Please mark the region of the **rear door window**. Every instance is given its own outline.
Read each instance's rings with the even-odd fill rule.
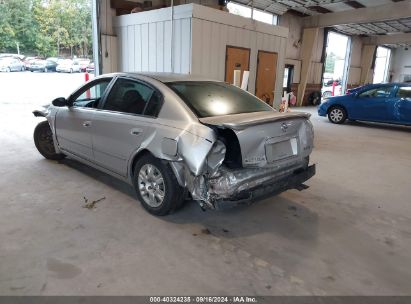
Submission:
[[[135,80],[124,78],[119,78],[113,86],[103,106],[103,109],[113,111],[126,113],[130,114],[151,116],[156,117],[160,111],[162,98],[160,94],[153,88],[145,84]]]
[[[407,100],[411,101],[411,86],[406,86],[404,87],[399,87],[398,91],[397,92],[396,97],[402,98]]]

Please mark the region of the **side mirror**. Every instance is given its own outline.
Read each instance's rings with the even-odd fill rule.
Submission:
[[[60,107],[68,106],[68,102],[65,97],[61,97],[54,99],[52,102],[53,106]]]

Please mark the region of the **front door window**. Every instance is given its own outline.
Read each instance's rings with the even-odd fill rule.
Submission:
[[[104,79],[98,80],[92,83],[88,86],[82,89],[81,91],[77,92],[75,96],[73,96],[73,100],[72,105],[76,107],[80,107],[97,108],[99,103],[111,80],[111,78],[106,78]]]

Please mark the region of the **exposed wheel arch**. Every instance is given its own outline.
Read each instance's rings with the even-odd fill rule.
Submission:
[[[134,155],[132,160],[130,164],[129,165],[129,176],[132,178],[134,175],[134,170],[135,164],[138,160],[139,159],[145,155],[149,154],[150,155],[154,157],[155,157],[150,151],[146,149],[143,149]]]

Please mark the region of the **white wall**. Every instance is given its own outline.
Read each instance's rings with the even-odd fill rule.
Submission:
[[[404,76],[407,75],[411,75],[411,49],[406,50],[402,47],[393,50],[392,53],[391,71],[393,75],[393,81],[396,82],[400,82],[404,81]]]
[[[361,58],[362,46],[363,44],[361,38],[358,36],[351,36],[351,60],[349,68],[348,75],[347,84],[350,85],[357,85],[360,83],[361,71]]]
[[[263,33],[257,33],[253,31],[234,26],[226,25],[201,19],[193,18],[193,27],[192,74],[200,74],[215,79],[224,81],[225,77],[225,62],[226,46],[244,47],[250,49],[250,74],[248,91],[255,93],[255,87],[258,50],[273,52],[278,53],[276,82],[274,96],[277,103],[280,101],[282,93],[282,81],[284,69],[284,58],[286,43],[286,39],[284,38]]]
[[[174,47],[171,47],[172,40],[171,13],[170,7],[161,9],[127,15],[117,17],[115,25],[119,43],[119,70],[127,72],[139,72],[143,71],[156,72],[171,72],[172,70],[176,73],[189,73],[191,69],[190,55],[191,35],[191,11],[187,10],[176,9],[173,24],[174,28],[173,33],[174,37],[173,41]]]
[[[286,13],[279,17],[279,25],[289,28],[289,34],[286,43],[286,53],[285,57],[286,63],[294,65],[294,70],[293,83],[299,83],[301,75],[301,51],[303,27],[303,18],[294,15],[289,13]],[[308,84],[317,84],[321,83],[322,69],[321,56],[322,54],[324,31],[323,29],[319,29],[318,37],[315,46],[312,59],[312,63],[310,69],[308,79]]]
[[[226,45],[249,48],[251,52],[250,57],[250,76],[248,89],[251,93],[255,93],[255,86],[257,59],[258,50],[274,52],[278,53],[277,64],[277,71],[274,97],[274,101],[277,105],[281,101],[285,53],[288,30],[282,27],[269,25],[211,8],[193,4],[174,6],[174,22],[173,39],[171,37],[171,8],[166,8],[117,17],[115,23],[119,48],[119,71],[140,71],[190,73],[214,79],[225,80]],[[171,66],[171,57],[173,61],[173,70]],[[173,48],[170,46],[173,40]]]
[[[301,60],[301,46],[302,40],[303,22],[301,17],[298,17],[289,13],[286,13],[279,17],[279,25],[285,27],[289,29],[289,35],[287,40],[286,49],[286,59],[290,59]]]

